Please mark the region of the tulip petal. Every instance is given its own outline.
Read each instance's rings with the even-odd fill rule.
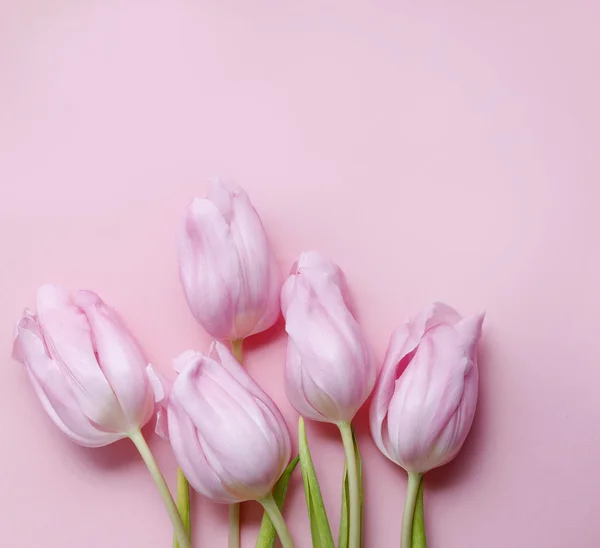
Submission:
[[[326,417],[328,412],[322,406],[334,401],[338,410],[337,415],[328,417],[333,421],[351,420],[370,392],[375,380],[375,373],[359,326],[347,307],[339,289],[316,276],[307,277],[303,273],[296,278],[294,297],[288,305],[286,313],[286,331],[302,356],[302,369],[307,372],[303,379],[312,381],[320,390],[320,394],[325,393],[329,398],[321,403],[318,400],[318,394],[307,394],[311,405]]]
[[[463,394],[465,371],[469,363],[458,343],[453,327],[441,326],[430,331],[420,344],[414,358],[398,381],[394,395],[390,403],[388,423],[390,434],[394,446],[400,448],[400,453],[395,456],[408,464],[430,453],[434,443],[457,409]]]
[[[73,389],[73,393],[83,413],[94,423],[107,431],[120,432],[127,431],[127,423],[115,395],[97,362],[90,326],[85,315],[74,305],[68,291],[47,284],[38,290],[38,307],[39,322],[44,332],[50,355],[54,358]]]
[[[234,356],[231,350],[225,345],[215,340],[211,345],[208,356],[217,362],[254,398],[256,403],[262,411],[262,417],[273,427],[269,430],[278,437],[278,445],[281,449],[282,459],[287,462],[291,453],[291,442],[286,422],[281,413],[273,401],[252,379]]]
[[[213,203],[219,210],[220,214],[228,225],[231,223],[234,197],[237,193],[241,191],[238,187],[229,189],[218,176],[210,181],[210,188],[208,193],[206,199]]]
[[[317,386],[303,369],[302,364],[302,359],[292,339],[288,337],[285,373],[285,386],[286,394],[291,404],[301,416],[317,421],[326,422],[330,422],[329,415],[324,414],[321,410],[326,413],[330,410],[333,414],[333,416],[337,416],[339,411],[335,403],[331,402],[331,398]],[[319,409],[316,409],[309,400],[308,394],[311,394],[312,399],[319,403]]]
[[[238,299],[240,288],[238,259],[231,243],[231,236],[229,226],[216,205],[211,200],[195,198],[188,207],[178,238],[179,270],[181,280],[190,309],[198,321],[214,338],[225,338],[232,332],[235,313],[235,305]]]
[[[194,350],[188,349],[180,354],[173,360],[172,365],[173,369],[178,373],[181,373],[185,368],[189,366],[193,366],[197,361],[198,357],[200,353]]]
[[[167,382],[165,378],[152,367],[152,365],[148,365],[146,371],[154,397],[157,418],[156,419],[155,431],[157,435],[168,442],[170,437],[169,433],[167,408],[168,400],[168,392],[171,388],[166,388]]]
[[[222,365],[207,357],[199,354],[196,363],[185,368],[178,377],[173,387],[173,396],[195,425],[199,433],[199,441],[210,467],[225,484],[234,485],[241,500],[264,496],[273,486],[289,459],[289,451],[283,464],[280,452],[280,440],[273,430],[274,419],[268,407],[259,403]],[[241,454],[245,455],[244,460],[240,459]],[[252,452],[246,451],[251,446]]]
[[[464,389],[461,400],[456,411],[452,416],[436,440],[428,460],[438,466],[445,464],[453,459],[460,450],[465,441],[474,419],[478,395],[478,370],[476,366],[470,369],[465,377]]]
[[[240,283],[236,311],[236,339],[253,332],[257,325],[268,312],[274,322],[278,314],[278,297],[277,303],[269,303],[269,294],[273,287],[279,294],[280,281],[271,279],[274,271],[270,268],[274,261],[261,220],[245,192],[241,189],[233,196],[230,228],[232,241],[237,253],[239,263]],[[274,309],[273,304],[277,305],[276,316],[272,318]],[[266,307],[268,302],[271,308],[267,311]]]
[[[291,404],[301,416],[320,421],[327,421],[327,418],[311,405],[308,399],[303,380],[302,361],[299,353],[292,340],[288,337],[285,373],[285,389],[287,397]]]
[[[223,368],[245,389],[258,401],[269,409],[270,414],[277,424],[278,427],[272,431],[276,432],[285,432],[282,442],[286,446],[291,454],[291,442],[288,433],[287,425],[281,413],[271,398],[258,386],[225,345],[215,340],[211,345],[209,352],[209,357],[220,363]]]
[[[48,354],[41,331],[35,317],[27,310],[16,329],[13,353],[13,357],[25,365],[36,394],[46,412],[59,429],[74,441],[84,446],[93,447],[103,446],[122,438],[121,434],[104,432],[94,427],[79,408],[74,397],[72,388],[63,375],[59,366]]]
[[[165,378],[161,374],[157,372],[151,364],[149,364],[146,369],[151,388],[154,395],[154,399],[155,403],[160,404],[165,404],[168,398],[167,395],[167,390],[164,385],[165,383]]]
[[[208,462],[198,438],[198,434],[194,424],[178,403],[170,403],[168,410],[168,418],[170,437],[170,441],[178,463],[191,485],[200,493],[216,502],[229,503],[239,502],[237,498],[228,492]]]
[[[412,320],[396,329],[391,337],[388,349],[376,388],[370,415],[371,430],[374,441],[382,453],[392,460],[395,460],[388,435],[387,413],[396,385],[396,379],[400,378],[413,357],[415,351],[426,331],[445,324],[455,325],[461,321],[461,316],[451,307],[443,303],[436,302],[430,305]]]
[[[388,436],[387,420],[388,408],[394,393],[396,379],[403,373],[410,360],[403,359],[410,355],[406,348],[410,335],[410,331],[406,325],[402,325],[394,331],[391,337],[375,392],[370,412],[370,421],[372,437],[380,451],[390,459],[394,460]]]
[[[249,335],[260,333],[272,327],[277,321],[281,313],[280,304],[280,291],[282,283],[282,277],[281,272],[273,255],[269,251],[270,259],[269,257],[268,284],[263,298],[265,299],[264,311],[262,316]]]
[[[334,263],[317,251],[306,251],[301,253],[300,257],[294,262],[290,271],[291,275],[288,280],[292,285],[285,290],[282,289],[282,309],[284,313],[293,294],[293,284],[297,275],[310,276],[320,279],[323,283],[330,284],[337,287],[341,292],[347,307],[352,313],[353,309],[345,275],[343,271]]]
[[[478,375],[477,364],[477,346],[481,333],[483,314],[462,319],[455,310],[441,303],[435,303],[393,333],[374,396],[371,411],[371,431],[378,448],[389,458],[411,472],[421,473],[450,461],[458,453],[470,429],[476,407]]]
[[[279,303],[281,284],[281,276],[259,216],[244,190],[238,187],[230,188],[217,179],[212,184],[207,198],[194,199],[187,209],[178,239],[180,276],[190,309],[198,321],[215,338],[232,340],[241,339],[269,328],[276,322],[280,312]]]
[[[90,326],[99,365],[122,409],[130,429],[142,426],[148,421],[153,411],[153,400],[146,371],[147,363],[137,343],[114,310],[107,306],[98,295],[90,291],[79,291],[75,296],[74,302],[85,314]]]
[[[465,318],[456,324],[455,328],[459,336],[466,353],[472,360],[476,360],[477,345],[481,335],[483,322],[485,317],[485,313],[480,313]]]

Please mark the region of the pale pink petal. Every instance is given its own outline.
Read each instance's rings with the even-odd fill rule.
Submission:
[[[388,434],[387,417],[389,405],[394,393],[396,379],[401,375],[408,364],[410,359],[404,359],[409,355],[406,346],[410,333],[407,325],[402,325],[393,332],[376,387],[370,412],[370,421],[372,437],[382,453],[391,459],[391,448],[388,442]]]
[[[257,400],[261,402],[268,408],[278,424],[279,428],[287,433],[287,425],[281,413],[273,401],[256,383],[250,376],[233,355],[230,349],[222,343],[216,341],[211,344],[209,353],[209,357],[217,362],[245,389]],[[289,441],[289,435],[284,438]]]
[[[97,361],[90,327],[86,316],[73,302],[68,292],[55,286],[45,285],[38,290],[38,317],[50,354],[56,361],[71,386],[79,407],[88,418],[106,431],[121,432],[127,431],[128,423],[112,390]]]
[[[353,316],[354,314],[354,308],[344,272],[339,267],[317,251],[307,251],[302,253],[292,266],[288,281],[305,278],[321,285],[337,287],[342,295],[345,305]],[[289,298],[293,295],[293,291],[288,289],[285,293],[282,290],[282,310],[285,315]]]
[[[153,399],[146,371],[147,362],[138,344],[117,314],[101,300],[99,296],[89,291],[79,291],[75,296],[75,303],[85,313],[92,332],[92,338],[100,367],[119,403],[130,429],[142,426],[149,420],[153,412]]]
[[[13,356],[25,365],[36,394],[46,412],[59,429],[78,444],[90,447],[104,446],[121,438],[123,434],[103,432],[94,427],[82,412],[78,406],[71,387],[63,375],[60,368],[49,356],[41,332],[34,316],[26,312],[16,329],[14,343]]]
[[[271,285],[275,284],[278,292],[281,285],[280,280],[271,280],[273,258],[261,220],[244,191],[240,190],[233,198],[230,224],[231,238],[236,251],[239,263],[240,283],[240,289],[236,305],[236,338],[243,338],[253,332],[256,326],[264,316],[271,291]]]
[[[232,493],[233,485],[238,498],[254,499],[264,496],[273,485],[281,472],[280,434],[273,431],[274,422],[270,409],[257,401],[222,365],[207,357],[199,356],[195,366],[188,366],[179,376],[174,385],[172,397],[191,419],[199,432],[199,440],[209,466]]]
[[[415,462],[432,450],[433,444],[456,411],[462,398],[464,386],[464,377],[468,364],[452,327],[446,326],[439,326],[429,332],[422,341],[413,359],[397,382],[395,394],[391,401],[388,422],[391,437],[399,449],[399,455],[405,463]]]
[[[177,373],[181,373],[184,369],[190,365],[195,364],[197,360],[200,353],[197,351],[190,349],[188,349],[173,359],[172,363],[172,367]]]
[[[464,389],[461,401],[456,411],[444,428],[435,442],[426,463],[426,467],[436,467],[445,464],[453,459],[461,449],[465,441],[470,429],[474,418],[477,401],[478,391],[478,371],[477,367],[473,367],[467,374],[465,378]]]
[[[155,406],[157,418],[156,419],[155,432],[163,439],[168,441],[170,436],[169,432],[167,406],[168,404],[168,396],[172,384],[164,376],[154,369],[152,365],[148,365],[146,371],[152,391],[154,395]]]
[[[168,409],[168,419],[170,431],[170,440],[176,459],[184,474],[194,489],[215,502],[230,503],[238,502],[237,498],[229,493],[217,475],[210,467],[198,438],[198,433],[192,421],[177,403],[170,403]]]
[[[264,309],[262,317],[255,326],[250,335],[260,333],[272,327],[277,321],[281,313],[280,306],[280,291],[282,283],[282,274],[273,255],[270,253],[267,290],[264,295],[265,301]]]
[[[292,340],[288,337],[286,362],[285,371],[285,388],[287,397],[291,404],[301,416],[313,420],[325,422],[329,422],[329,418],[312,406],[307,397],[307,393],[303,376],[302,359]],[[309,388],[312,394],[311,388],[320,392],[319,397],[315,398],[318,401],[323,401],[327,398],[318,387],[314,386]],[[326,411],[332,409],[337,416],[337,406],[327,404]]]
[[[242,191],[241,189],[231,184],[225,184],[219,176],[211,180],[208,194],[205,198],[214,204],[218,209],[225,222],[229,225],[231,223],[233,211],[233,201],[237,193]]]
[[[309,379],[313,383],[335,403],[340,415],[335,420],[351,420],[356,412],[368,397],[375,381],[375,372],[369,351],[362,334],[360,327],[347,307],[340,289],[324,277],[310,274],[298,274],[296,278],[293,297],[289,301],[285,312],[286,330],[301,356],[304,379]],[[307,391],[307,397],[313,407],[325,414],[316,400]]]
[[[235,316],[235,307],[238,300],[240,288],[240,276],[238,259],[231,241],[230,227],[215,204],[209,200],[195,198],[187,209],[178,239],[179,267],[181,281],[190,309],[200,324],[215,338],[227,338],[232,332]]]
[[[450,307],[437,302],[400,329],[392,337],[371,407],[371,430],[376,444],[385,455],[411,472],[423,472],[448,462],[458,453],[470,429],[476,407],[478,375],[477,364],[477,344],[481,334],[482,314],[463,319]]]
[[[466,317],[456,324],[455,328],[460,338],[461,343],[465,350],[465,353],[475,361],[476,360],[477,346],[479,340],[481,336],[483,322],[485,317],[485,313],[481,313]]]
[[[226,186],[218,179],[212,183],[210,192],[206,198],[196,199],[188,206],[179,236],[179,254],[180,276],[190,308],[195,317],[213,337],[232,340],[244,338],[269,328],[276,322],[279,314],[279,294],[281,286],[281,276],[259,216],[243,188]]]

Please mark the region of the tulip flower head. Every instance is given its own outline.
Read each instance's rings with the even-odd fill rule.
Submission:
[[[363,333],[349,307],[348,294],[344,275],[340,268],[316,252],[304,252],[293,265],[291,274],[284,284],[282,290],[282,309],[286,324],[288,342],[285,374],[287,395],[291,403],[300,414],[313,420],[336,423],[350,422],[369,395],[375,383],[376,373],[369,349]]]
[[[281,287],[281,276],[262,224],[245,191],[239,188],[231,189],[225,186],[219,181],[214,181],[209,196],[194,199],[186,209],[178,240],[178,248],[180,277],[190,310],[196,319],[210,335],[217,339],[238,340],[266,330],[276,322],[279,315],[279,295]]]
[[[274,403],[254,382],[227,348],[219,342],[214,342],[208,356],[194,351],[185,352],[175,360],[174,367],[179,373],[172,385],[157,376],[151,368],[148,372],[155,387],[156,398],[162,408],[159,412],[158,433],[169,438],[176,458],[187,479],[195,489],[213,501],[230,504],[247,500],[260,500],[268,495],[288,464],[291,452],[291,443],[287,426],[279,410]]]
[[[460,450],[471,427],[477,402],[478,386],[477,348],[480,337],[484,314],[463,318],[448,305],[436,303],[393,333],[373,399],[371,410],[371,431],[375,442],[384,455],[411,473],[421,474],[452,460]]]
[[[153,414],[154,406],[152,391],[145,372],[147,363],[139,346],[114,310],[109,307],[92,291],[78,291],[72,296],[67,290],[46,284],[40,288],[37,295],[37,314],[26,309],[16,327],[13,348],[13,357],[25,365],[35,391],[46,412],[57,426],[74,441],[82,445],[93,447],[106,445],[127,436],[147,422]]]

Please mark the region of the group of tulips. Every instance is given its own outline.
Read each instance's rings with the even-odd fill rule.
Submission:
[[[128,437],[136,445],[160,492],[174,528],[174,545],[191,548],[189,485],[209,500],[229,505],[229,548],[240,546],[239,504],[257,500],[266,510],[256,544],[260,548],[274,547],[277,535],[284,548],[295,546],[281,512],[289,478],[300,462],[314,548],[335,547],[310,453],[303,419],[332,423],[339,428],[346,459],[343,479],[340,529],[336,536],[338,548],[372,547],[362,533],[362,479],[363,467],[351,421],[371,394],[370,423],[372,437],[380,451],[409,474],[401,537],[401,548],[421,548],[426,545],[422,515],[422,474],[455,458],[473,422],[478,392],[477,348],[484,315],[462,317],[450,306],[435,302],[393,332],[380,374],[374,358],[352,308],[343,270],[317,252],[302,252],[284,282],[262,224],[245,191],[214,181],[208,197],[194,199],[187,207],[177,236],[180,278],[189,308],[200,325],[215,339],[207,353],[189,349],[174,360],[171,373],[149,365],[142,350],[118,314],[92,291],[70,292],[54,285],[43,285],[37,292],[36,312],[26,308],[15,329],[13,357],[24,365],[36,394],[49,417],[61,431],[81,446],[100,447]],[[298,426],[298,457],[294,453],[289,429],[278,407],[242,367],[242,341],[273,326],[282,312],[287,336],[285,387],[288,399],[300,416]],[[141,428],[157,413],[156,432],[170,442],[178,467],[178,493],[173,497],[142,434]]]

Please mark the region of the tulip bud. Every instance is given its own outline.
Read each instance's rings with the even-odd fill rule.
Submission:
[[[288,342],[285,374],[287,395],[291,403],[300,414],[313,420],[336,423],[349,422],[368,397],[375,383],[376,373],[367,343],[359,325],[349,308],[345,278],[341,269],[316,252],[304,252],[293,266],[291,274],[282,287],[282,309],[286,324]]]
[[[471,427],[476,407],[478,386],[477,348],[484,314],[463,318],[453,309],[441,303],[436,303],[393,333],[376,389],[371,409],[371,431],[375,442],[384,455],[411,473],[420,474],[451,461],[460,450]]]
[[[175,360],[174,368],[180,373],[171,386],[149,369],[157,400],[162,407],[158,425],[161,436],[168,435],[177,461],[191,485],[202,494],[216,502],[233,503],[249,500],[260,500],[268,495],[288,464],[291,453],[291,442],[286,423],[275,404],[250,377],[224,345],[214,341],[208,356],[194,351],[185,352]]]
[[[219,339],[237,340],[264,331],[275,323],[279,315],[279,294],[281,286],[281,276],[259,217],[245,192],[239,188],[231,190],[216,180],[208,197],[194,199],[187,208],[178,240],[179,267],[181,280],[188,304],[195,318],[212,337]]]
[[[145,373],[147,363],[137,343],[114,310],[110,308],[94,293],[80,290],[72,297],[67,290],[47,285],[40,288],[37,295],[37,315],[27,309],[16,327],[12,356],[25,365],[35,391],[45,410],[56,425],[75,442],[90,447],[103,446],[124,437],[147,422],[153,414],[154,406],[151,388]]]

